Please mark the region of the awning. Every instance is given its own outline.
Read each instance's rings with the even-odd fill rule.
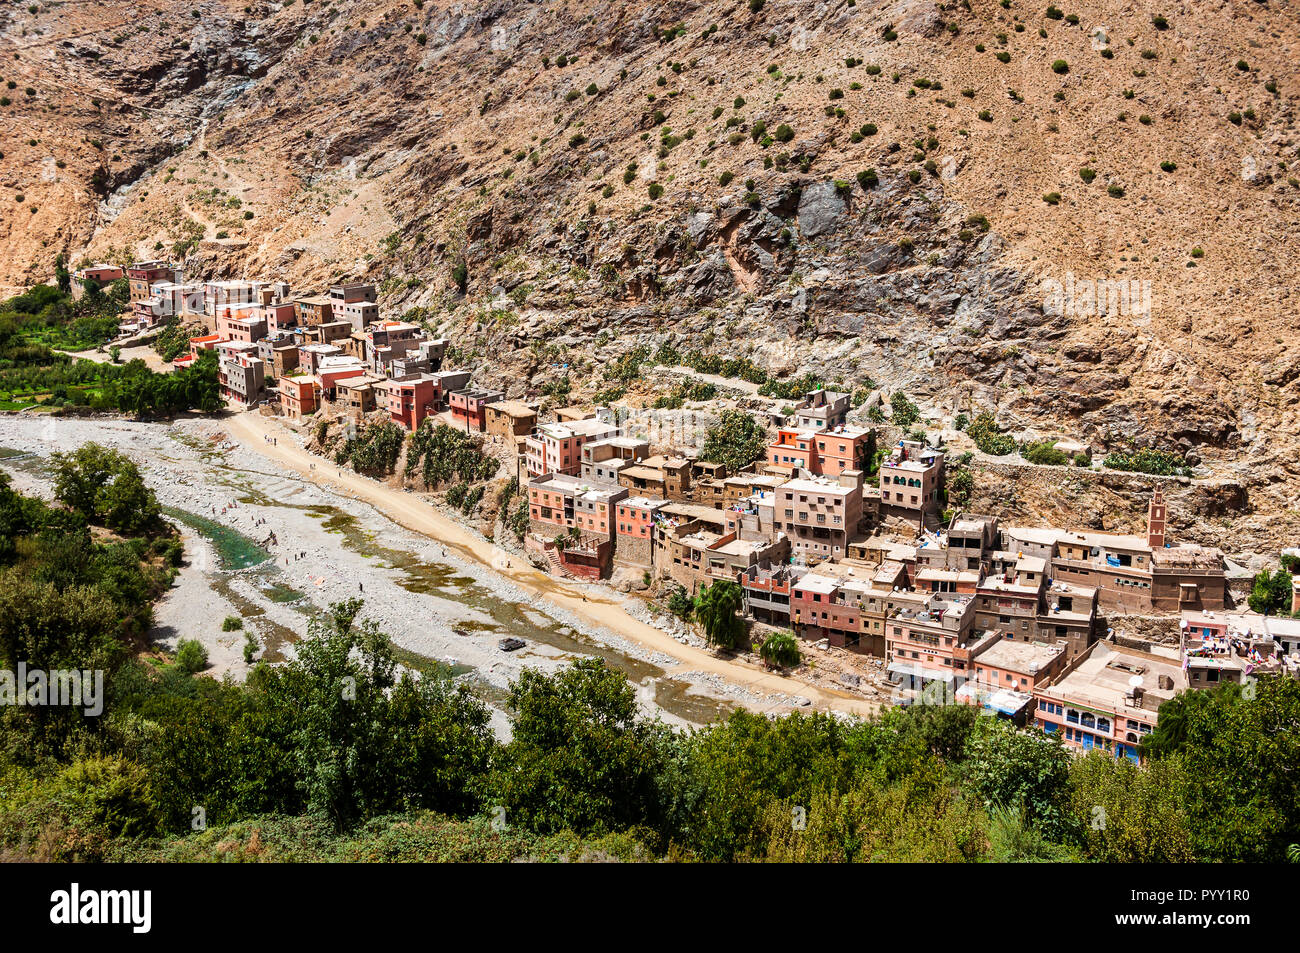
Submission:
[[[888,666],[887,671],[892,674],[915,676],[927,681],[939,680],[951,683],[955,678],[954,673],[945,670],[926,668],[918,663],[896,662]]]
[[[986,707],[1007,715],[1016,715],[1034,700],[1032,695],[1007,689],[982,690],[976,682],[968,681],[956,690],[957,699],[970,699]]]

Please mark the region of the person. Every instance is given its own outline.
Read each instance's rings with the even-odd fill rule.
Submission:
[[[363,583],[359,582],[359,591],[363,592],[364,591],[364,587]]]

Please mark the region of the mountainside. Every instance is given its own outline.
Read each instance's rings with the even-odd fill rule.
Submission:
[[[1300,350],[1293,276],[1300,254],[1300,168],[1295,125],[1300,82],[1300,41],[1295,3],[1081,2],[1055,7],[1019,0],[940,4],[910,0],[627,3],[344,0],[290,4],[69,2],[0,11],[0,80],[14,84],[0,113],[0,281],[16,286],[49,276],[58,250],[72,259],[187,253],[189,275],[256,274],[317,288],[343,277],[378,281],[389,315],[411,308],[447,333],[485,380],[532,392],[569,369],[573,387],[605,388],[599,368],[643,343],[653,351],[663,340],[752,361],[772,374],[814,373],[827,382],[902,388],[938,419],[987,407],[1013,430],[1073,436],[1112,448],[1132,443],[1176,449],[1241,487],[1280,538],[1300,531]],[[1132,283],[1151,308],[1107,314],[1090,299],[1091,281]]]

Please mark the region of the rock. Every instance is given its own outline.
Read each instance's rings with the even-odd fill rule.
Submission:
[[[807,187],[802,193],[798,208],[798,220],[801,231],[807,236],[815,236],[832,231],[837,225],[837,220],[846,210],[845,203],[838,193],[833,182],[820,182]]]

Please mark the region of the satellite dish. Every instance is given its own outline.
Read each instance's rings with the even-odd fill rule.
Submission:
[[[1141,687],[1143,680],[1141,675],[1135,674],[1128,679],[1128,685],[1133,688]]]

